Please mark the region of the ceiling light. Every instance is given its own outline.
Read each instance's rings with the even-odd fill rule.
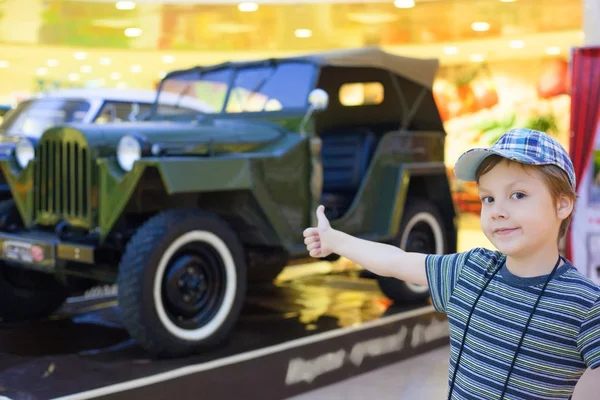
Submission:
[[[556,55],[560,54],[561,51],[559,47],[553,46],[546,48],[546,53],[550,55]]]
[[[143,31],[139,28],[126,28],[124,32],[125,36],[130,37],[137,37],[141,36],[142,32]]]
[[[514,2],[517,0],[499,0],[502,2],[509,3]]]
[[[87,53],[85,52],[75,52],[74,54],[74,58],[78,60],[85,60],[87,57]]]
[[[120,82],[118,83],[117,83],[116,87],[119,89],[126,89],[128,86],[126,82]]]
[[[59,61],[55,59],[49,59],[46,64],[47,64],[48,67],[57,67],[59,65]]]
[[[163,72],[165,71],[161,72],[158,75],[159,79],[161,79],[165,78],[165,77],[167,74],[167,72]]]
[[[36,69],[36,74],[39,76],[43,76],[47,75],[48,71],[47,68],[43,67]]]
[[[142,71],[142,66],[140,65],[133,65],[130,67],[130,71],[133,73],[138,73]]]
[[[486,59],[485,58],[482,54],[473,54],[470,56],[470,60],[473,62],[482,62]]]
[[[445,46],[443,52],[448,55],[453,55],[458,53],[458,48],[455,46]]]
[[[239,3],[238,8],[239,11],[244,12],[252,12],[257,11],[258,7],[258,4],[254,2],[241,2],[243,3]]]
[[[136,5],[134,1],[117,1],[115,5],[118,10],[131,10],[135,9]]]
[[[346,17],[353,22],[357,22],[362,24],[371,25],[375,25],[389,23],[393,22],[399,19],[398,15],[386,12],[380,12],[374,11],[372,12],[362,12],[348,13]]]
[[[78,74],[74,73],[70,73],[68,76],[69,81],[78,81],[80,78]]]
[[[84,65],[80,67],[80,71],[83,73],[91,73],[92,71],[92,67],[88,65]]]
[[[9,64],[8,61],[2,60],[0,60],[0,68],[8,68]]]
[[[486,22],[473,22],[471,26],[472,30],[481,32],[486,31],[488,31],[490,28],[490,24]]]
[[[525,45],[524,41],[520,40],[511,40],[509,44],[511,48],[518,49],[520,49],[524,47]]]
[[[110,74],[110,78],[113,80],[119,80],[121,78],[121,74],[118,72],[114,72]]]
[[[164,55],[162,58],[163,63],[169,64],[174,62],[175,61],[175,57],[171,55]]]
[[[312,36],[312,31],[309,29],[296,29],[295,32],[295,36],[299,38],[307,38]]]
[[[110,58],[106,57],[101,57],[99,61],[101,65],[109,65],[113,62],[112,61]]]
[[[415,6],[415,4],[414,0],[395,0],[394,3],[395,7],[400,8],[411,8]]]

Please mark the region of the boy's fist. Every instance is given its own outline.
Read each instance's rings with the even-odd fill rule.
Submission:
[[[321,258],[326,257],[332,253],[332,244],[330,240],[332,229],[328,220],[324,213],[325,208],[322,204],[316,209],[316,214],[318,223],[316,227],[307,228],[303,233],[304,237],[304,242],[307,246],[310,256],[316,258]]]

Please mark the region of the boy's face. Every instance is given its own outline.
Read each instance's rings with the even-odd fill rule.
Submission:
[[[530,168],[526,169],[515,163],[501,162],[479,179],[479,194],[482,201],[481,222],[483,232],[493,245],[501,252],[512,257],[526,256],[539,250],[548,248],[549,240],[556,245],[559,230],[562,220],[557,212],[558,204],[553,200],[550,192],[539,174]]]

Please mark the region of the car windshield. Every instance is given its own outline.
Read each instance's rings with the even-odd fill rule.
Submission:
[[[75,122],[82,122],[91,106],[88,102],[80,100],[72,100],[53,98],[42,98],[23,101],[13,110],[6,115],[0,127],[0,131],[9,135],[34,137],[39,138],[45,130],[58,125]]]
[[[199,69],[193,69],[165,78],[161,86],[159,97],[161,103],[185,106],[189,110],[182,110],[178,114],[188,113],[190,108],[203,113],[219,113],[262,112],[306,108],[308,93],[312,89],[315,66],[309,63],[299,62],[283,62],[270,65],[265,64],[243,67],[236,67],[228,66],[203,72]],[[159,105],[157,115],[166,115]]]

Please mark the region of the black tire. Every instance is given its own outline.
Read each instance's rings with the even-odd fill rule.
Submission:
[[[237,320],[245,298],[247,286],[246,267],[243,246],[236,234],[224,221],[214,215],[197,210],[169,210],[153,217],[140,227],[128,244],[119,266],[118,283],[118,300],[124,324],[133,338],[147,351],[155,357],[176,357],[191,354],[222,341],[227,337]]]
[[[447,244],[447,239],[443,221],[436,206],[428,200],[421,198],[412,198],[407,201],[399,232],[394,243],[406,251],[430,254],[444,254]],[[378,276],[377,278],[380,289],[387,297],[397,303],[414,303],[426,301],[430,296],[429,287],[411,284],[395,278]]]
[[[5,322],[16,322],[40,319],[50,315],[62,305],[68,296],[68,289],[58,281],[51,274],[25,269],[0,260],[0,321]],[[5,231],[22,227],[21,220],[13,200],[0,201],[0,230]]]

